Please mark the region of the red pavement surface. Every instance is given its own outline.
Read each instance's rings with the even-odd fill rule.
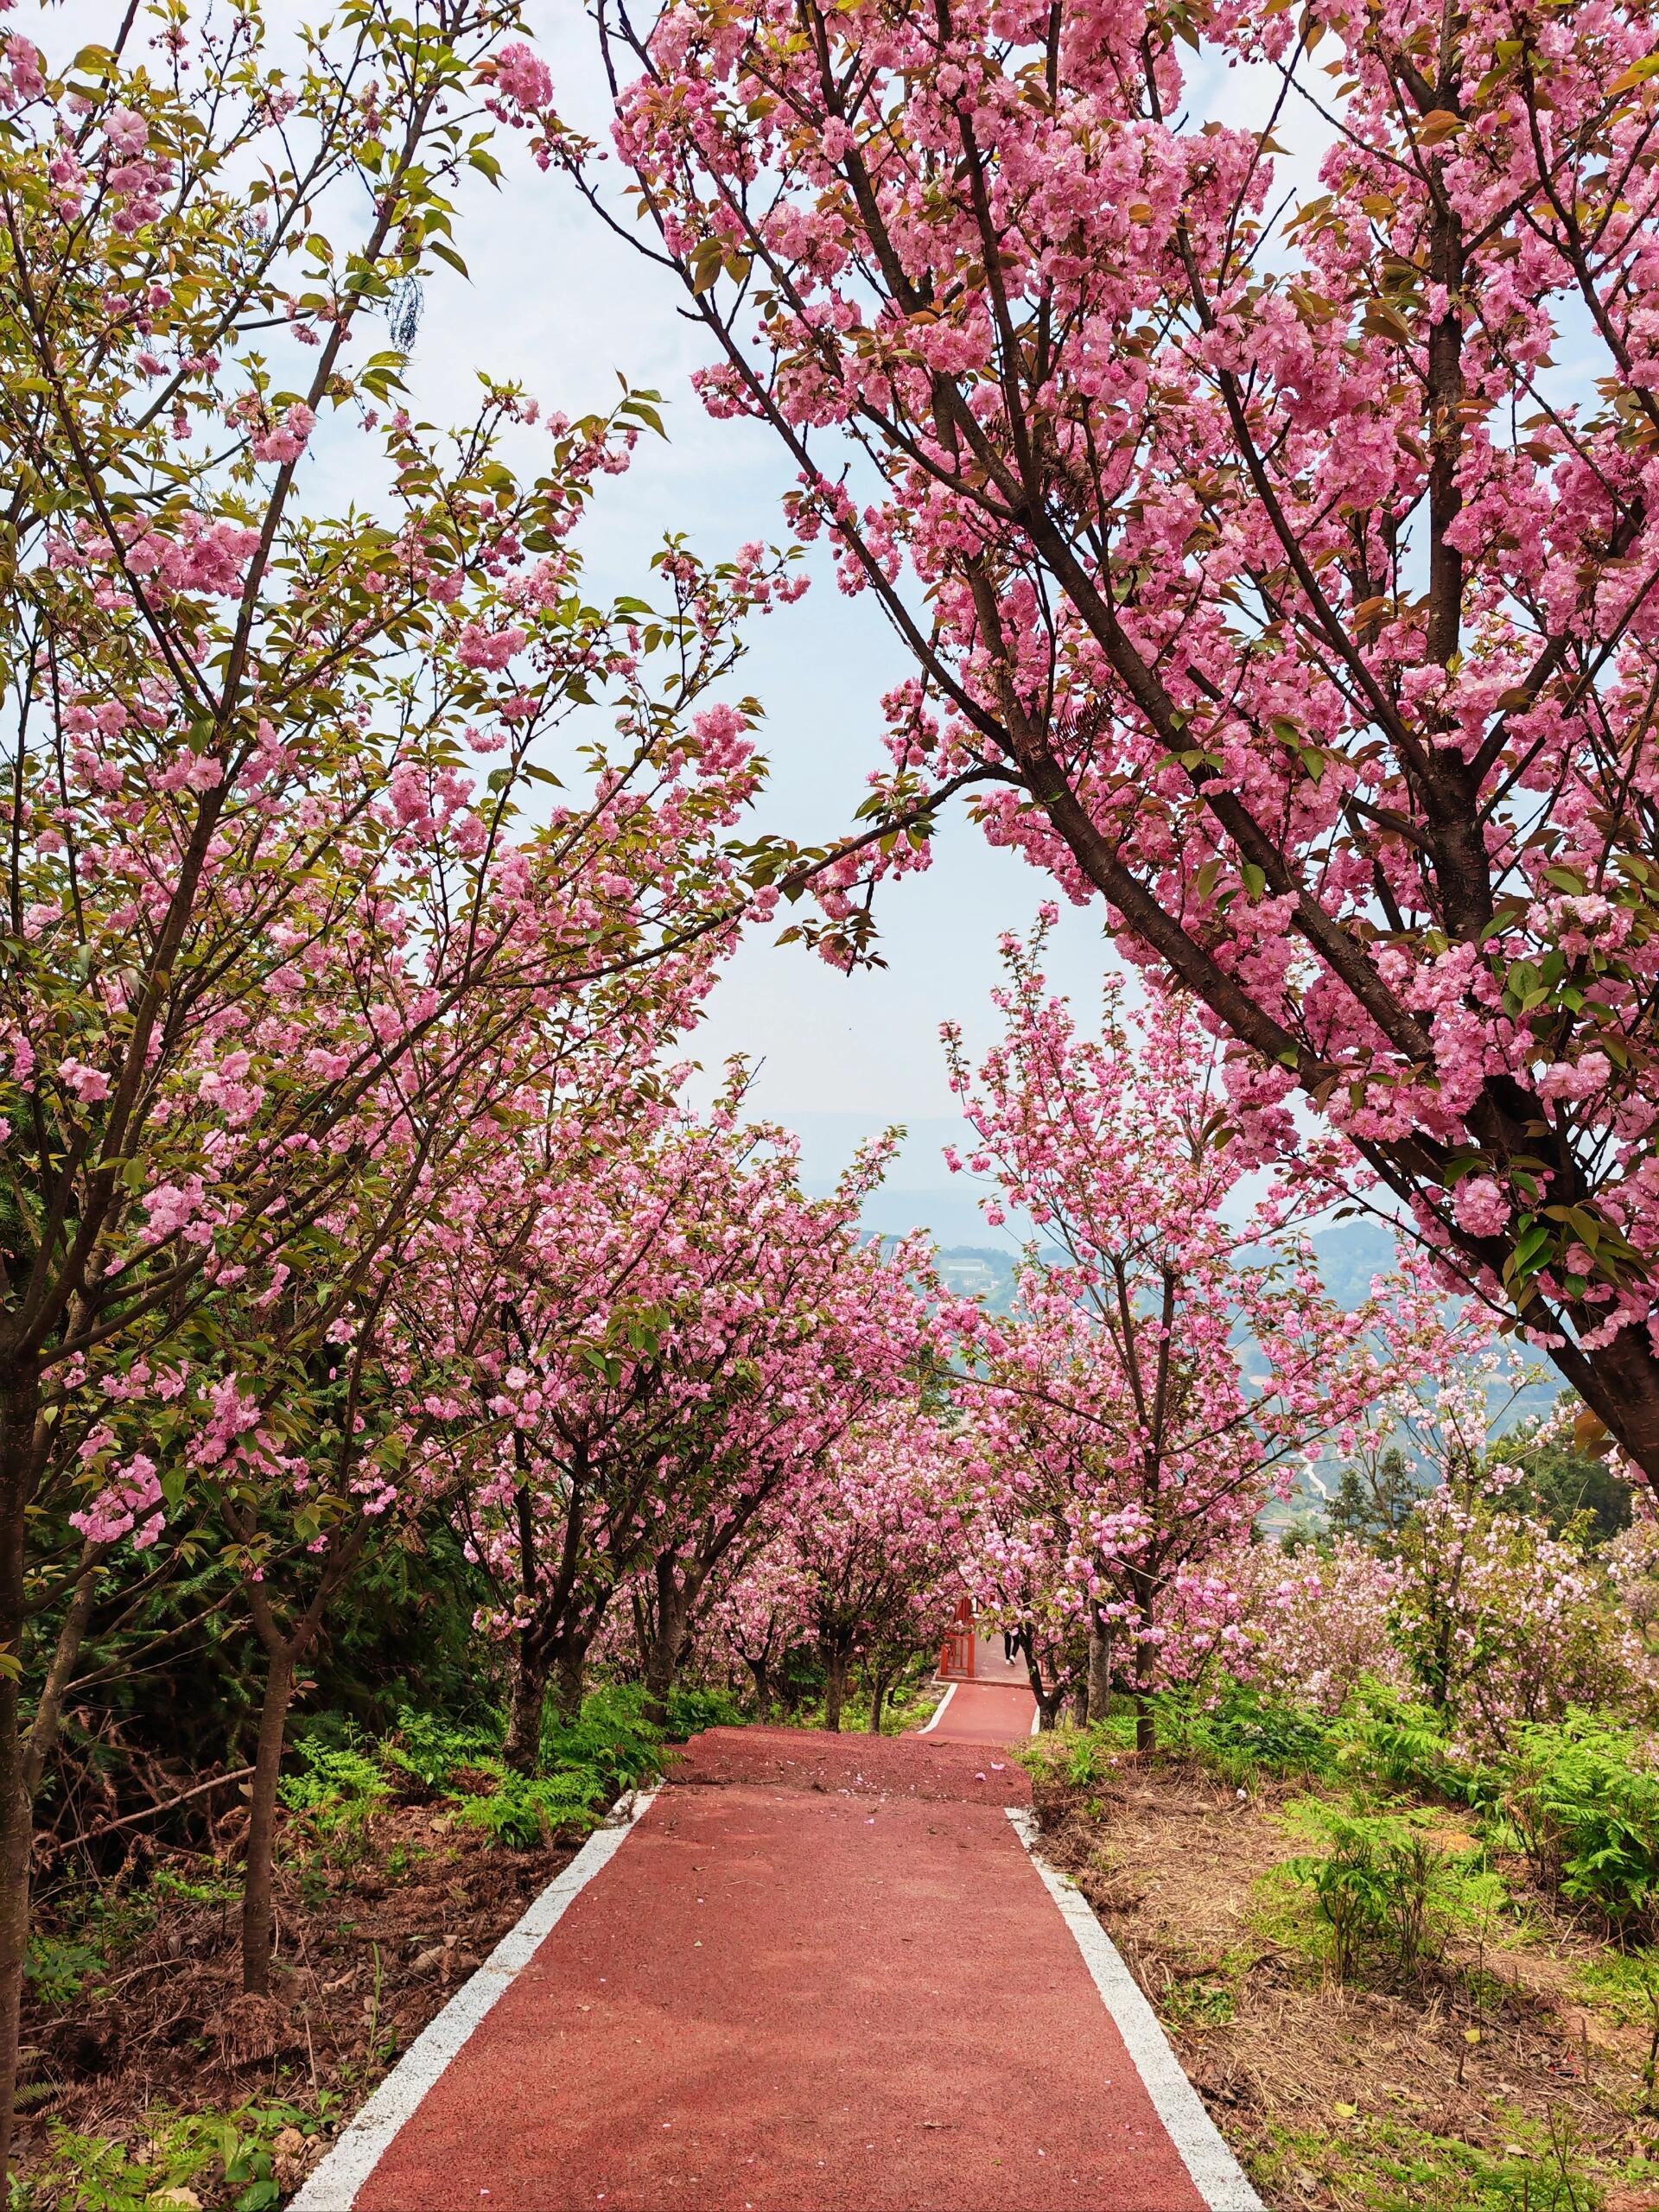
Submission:
[[[359,2195],[362,2212],[1202,2212],[1202,2200],[1161,2126],[1069,1933],[1001,1809],[1026,1780],[1011,1764],[913,1738],[857,1741],[743,1729],[705,1736],[607,1866],[577,1898],[407,2123]]]
[[[1009,1682],[960,1682],[926,1732],[918,1737],[931,1748],[960,1745],[1009,1745],[1029,1735],[1035,1712],[1035,1700],[1029,1688]]]
[[[674,1783],[774,1782],[813,1792],[881,1794],[998,1806],[1026,1806],[1032,1801],[1029,1777],[1009,1759],[995,1764],[983,1756],[983,1746],[1002,1745],[1023,1732],[1017,1725],[988,1736],[970,1733],[955,1739],[942,1737],[934,1756],[918,1761],[918,1741],[933,1753],[936,1738],[909,1736],[887,1738],[755,1726],[711,1729],[692,1741],[672,1770]],[[1031,1703],[1028,1692],[1025,1727],[1028,1729]]]

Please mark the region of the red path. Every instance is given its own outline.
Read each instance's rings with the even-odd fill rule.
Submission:
[[[1005,1745],[1030,1734],[1035,1704],[1030,1689],[1014,1684],[975,1682],[956,1685],[921,1738],[931,1745],[946,1742],[997,1743]]]
[[[441,2017],[307,2186],[294,2212],[1192,2212],[1256,2203],[1178,2075],[1160,2099],[1205,2186],[1196,2183],[1086,1965],[1080,1936],[1046,1885],[1006,1810],[1028,1801],[1028,1779],[998,1744],[1030,1728],[1030,1691],[978,1683],[959,1687],[943,1724],[928,1736],[884,1739],[755,1728],[706,1733],[620,1845],[609,1835],[588,1848],[612,1852],[471,2031]],[[1125,2020],[1148,2081],[1170,2074],[1166,2046],[1148,2053],[1144,2026]]]

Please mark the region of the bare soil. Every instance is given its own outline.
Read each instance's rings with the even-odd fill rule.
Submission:
[[[1268,1786],[1247,1796],[1189,1766],[1125,1755],[1108,1785],[1074,1789],[1052,1773],[1039,1773],[1034,1795],[1046,1853],[1075,1879],[1160,2017],[1211,2114],[1271,2205],[1357,2212],[1377,2199],[1355,2179],[1344,2139],[1449,2138],[1497,2156],[1557,2139],[1608,2174],[1656,2152],[1659,2131],[1641,2075],[1651,2033],[1573,1993],[1576,1973],[1608,1950],[1605,1935],[1548,1914],[1540,1900],[1523,1935],[1505,1925],[1454,1939],[1436,1967],[1401,1986],[1342,1986],[1304,1942],[1278,1940],[1274,1923],[1306,1914],[1306,1893],[1273,1872],[1306,1848],[1272,1816],[1302,1789]],[[1606,2202],[1618,2212],[1659,2209],[1659,2191],[1614,2190]],[[1437,1840],[1451,1850],[1473,1842],[1447,1817]],[[1520,1891],[1523,1866],[1501,1868]]]

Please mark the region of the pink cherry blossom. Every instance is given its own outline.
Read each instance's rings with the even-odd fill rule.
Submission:
[[[588,196],[677,272],[705,351],[697,385],[712,416],[761,423],[783,451],[791,525],[825,549],[842,591],[874,599],[909,657],[882,696],[887,759],[801,934],[843,966],[871,955],[878,879],[922,866],[941,807],[961,792],[985,834],[1097,915],[1150,988],[1192,993],[1229,1046],[1224,1079],[1243,1141],[1329,1191],[1373,1177],[1457,1287],[1519,1327],[1659,1481],[1659,884],[1648,816],[1656,786],[1659,431],[1659,179],[1645,154],[1659,107],[1654,20],[1633,6],[1352,7],[1230,0],[1187,22],[1068,0],[1050,7],[760,0],[737,16],[713,0],[597,9],[617,98],[608,143],[556,140]],[[1255,80],[1276,87],[1272,127],[1235,93]]]
[[[60,1078],[83,1103],[97,1103],[107,1099],[110,1093],[110,1078],[106,1073],[72,1057],[60,1063],[57,1071]]]

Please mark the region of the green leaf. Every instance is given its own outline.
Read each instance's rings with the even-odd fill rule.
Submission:
[[[1616,96],[1646,82],[1659,74],[1659,54],[1648,54],[1630,66],[1607,87],[1608,96]]]
[[[1382,300],[1373,299],[1366,303],[1362,325],[1363,334],[1383,339],[1399,346],[1409,346],[1414,339],[1411,326],[1397,310]]]

